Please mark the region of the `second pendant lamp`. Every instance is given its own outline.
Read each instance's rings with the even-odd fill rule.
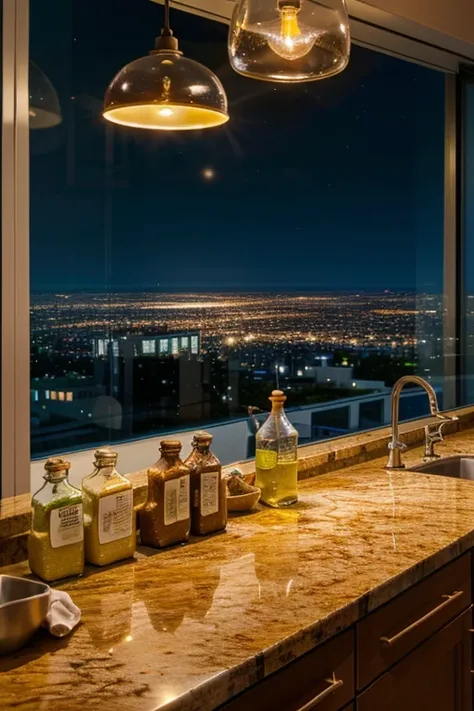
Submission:
[[[216,75],[200,63],[184,57],[178,49],[178,41],[173,35],[169,21],[169,0],[165,0],[165,20],[161,35],[155,39],[155,47],[148,56],[136,60],[123,67],[110,84],[105,95],[103,117],[111,122],[131,127],[168,131],[202,129],[209,128],[223,124],[229,119],[227,101],[225,90]]]
[[[288,83],[312,81],[325,78],[341,72],[348,64],[350,52],[350,34],[349,21],[345,0],[237,0],[230,27],[228,46],[230,63],[234,70],[243,75],[267,81]]]

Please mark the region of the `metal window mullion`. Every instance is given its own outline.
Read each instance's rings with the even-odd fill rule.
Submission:
[[[16,494],[30,492],[31,447],[30,442],[30,270],[29,257],[30,229],[29,172],[30,162],[29,139],[29,6],[30,0],[17,0],[16,34],[17,38],[16,55],[16,218],[15,245],[15,301],[16,305],[15,342],[15,393],[16,401],[15,424],[15,466]]]
[[[28,492],[30,488],[30,415],[29,389],[30,371],[29,300],[29,148],[28,125],[28,0],[3,0],[3,76],[2,91],[3,105],[2,128],[2,418],[2,498]]]
[[[15,30],[16,10],[15,3],[3,0],[3,15],[2,60],[3,73],[2,80],[2,263],[2,317],[2,368],[1,391],[2,398],[1,469],[1,497],[13,496],[15,492],[14,471],[14,451],[11,445],[13,441],[15,400],[14,395],[14,379],[11,375],[14,371],[14,270],[15,264],[14,245],[15,223],[15,183],[14,179],[15,157],[15,48],[16,34]]]
[[[454,75],[446,75],[445,143],[444,246],[444,277],[442,310],[443,320],[444,397],[443,402],[444,409],[452,409],[460,404],[459,382],[460,370],[460,305],[461,283],[459,270],[460,266],[460,243],[458,229],[458,171],[459,167],[458,154],[458,78]]]
[[[457,396],[459,405],[468,405],[471,395],[469,385],[469,381],[472,375],[469,371],[468,347],[469,335],[467,319],[469,304],[467,290],[467,271],[469,267],[466,258],[467,241],[470,237],[466,232],[466,182],[467,176],[466,172],[469,168],[465,161],[470,158],[466,154],[466,132],[469,128],[466,103],[466,93],[468,86],[474,84],[474,75],[473,66],[462,66],[457,83],[457,187],[458,249],[457,259],[458,271],[458,280],[457,299],[458,307],[459,371]]]

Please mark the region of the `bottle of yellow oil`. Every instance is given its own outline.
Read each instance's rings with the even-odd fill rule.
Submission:
[[[284,404],[287,398],[281,390],[274,390],[269,398],[272,404],[272,409],[268,418],[256,434],[256,484],[261,490],[261,502],[273,507],[284,507],[289,506],[297,502],[297,456],[298,434],[296,430],[289,421],[284,411]]]
[[[133,556],[136,548],[136,518],[133,506],[133,486],[130,480],[116,471],[118,454],[107,448],[100,448],[95,453],[94,471],[83,479],[82,484],[84,511],[85,558],[88,563],[100,566],[109,564]]]

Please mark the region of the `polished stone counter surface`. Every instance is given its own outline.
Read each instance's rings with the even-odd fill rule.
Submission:
[[[209,711],[347,626],[474,545],[474,483],[402,471],[389,473],[383,469],[385,458],[307,480],[300,485],[300,503],[293,509],[284,511],[265,509],[230,520],[228,532],[158,553],[142,547],[135,561],[103,569],[88,570],[83,578],[63,584],[83,611],[83,622],[70,638],[55,640],[42,631],[27,648],[8,658],[0,658],[0,708],[4,711],[82,711],[87,707],[104,711]],[[474,451],[474,434],[465,432],[453,436],[437,448],[443,454]],[[12,574],[28,574],[26,563],[1,569]],[[420,462],[420,450],[407,453],[406,462]]]

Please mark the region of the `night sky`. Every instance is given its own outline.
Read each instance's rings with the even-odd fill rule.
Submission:
[[[295,86],[259,82],[235,74],[227,63],[226,26],[173,10],[172,25],[185,55],[209,65],[224,83],[229,99],[230,123],[207,132],[162,134],[112,126],[100,117],[106,85],[125,63],[148,53],[161,26],[162,8],[147,0],[31,0],[31,58],[46,73],[57,89],[64,119],[60,127],[31,132],[31,281],[33,290],[132,288],[214,288],[413,289],[440,293],[442,286],[444,119],[444,75],[439,72],[355,46],[349,66],[339,77]]]

